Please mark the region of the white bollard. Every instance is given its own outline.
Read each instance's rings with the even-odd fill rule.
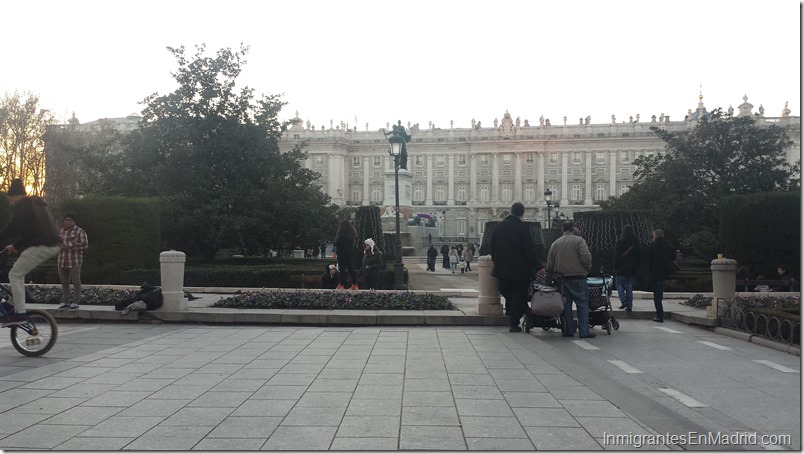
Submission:
[[[735,299],[736,276],[737,264],[736,260],[724,258],[720,258],[711,261],[711,265],[713,289],[713,299],[712,304],[707,309],[707,316],[715,318],[724,313],[725,309],[723,301],[731,302]],[[721,300],[720,311],[717,310],[718,306],[718,300]]]
[[[163,297],[163,304],[160,310],[171,311],[182,311],[187,309],[187,300],[184,296],[183,284],[184,282],[184,266],[186,259],[186,255],[179,251],[171,250],[160,253],[161,282],[161,286]]]
[[[491,276],[491,272],[493,265],[491,254],[478,257],[477,262],[479,281],[479,295],[476,309],[478,315],[504,315],[498,288],[498,281],[495,277]]]

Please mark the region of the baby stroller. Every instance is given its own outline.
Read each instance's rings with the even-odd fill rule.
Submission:
[[[599,326],[605,329],[610,336],[612,329],[619,330],[619,323],[614,317],[610,300],[612,290],[613,278],[610,276],[605,276],[601,270],[601,277],[587,277],[587,285],[589,293],[589,321],[590,327]]]
[[[523,318],[522,327],[525,333],[529,333],[533,327],[539,327],[548,332],[551,328],[557,328],[561,330],[563,326],[563,298],[560,291],[561,285],[559,281],[553,285],[546,284],[542,278],[538,278],[532,281],[529,291],[530,297],[530,303]]]

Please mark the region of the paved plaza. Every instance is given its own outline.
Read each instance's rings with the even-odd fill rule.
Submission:
[[[22,358],[4,338],[0,338],[0,448],[48,450],[388,450],[548,450],[801,449],[801,381],[799,356],[673,320],[660,325],[642,317],[621,317],[621,330],[591,339],[563,338],[557,330],[508,333],[506,326],[339,326],[261,325],[238,323],[190,324],[116,323],[61,320],[59,342],[45,357]],[[413,284],[439,290],[477,289],[476,275],[454,276],[447,272],[415,273],[411,276]],[[637,299],[635,313],[649,314],[652,302]],[[471,297],[461,297],[455,301],[471,308]]]

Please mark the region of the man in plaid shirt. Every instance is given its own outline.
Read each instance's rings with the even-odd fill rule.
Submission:
[[[58,308],[61,310],[67,309],[73,311],[79,308],[81,297],[81,287],[80,274],[83,256],[83,252],[88,246],[88,242],[86,232],[81,228],[76,225],[74,216],[69,214],[64,217],[63,227],[60,231],[61,243],[61,247],[58,257],[58,268],[63,294],[62,305]],[[70,284],[72,281],[74,288],[72,303],[70,303]]]

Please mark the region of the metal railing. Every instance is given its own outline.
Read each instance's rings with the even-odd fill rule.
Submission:
[[[721,326],[739,331],[790,344],[800,345],[801,326],[800,321],[769,314],[753,308],[739,306],[736,302],[718,298],[716,302],[716,309]]]

